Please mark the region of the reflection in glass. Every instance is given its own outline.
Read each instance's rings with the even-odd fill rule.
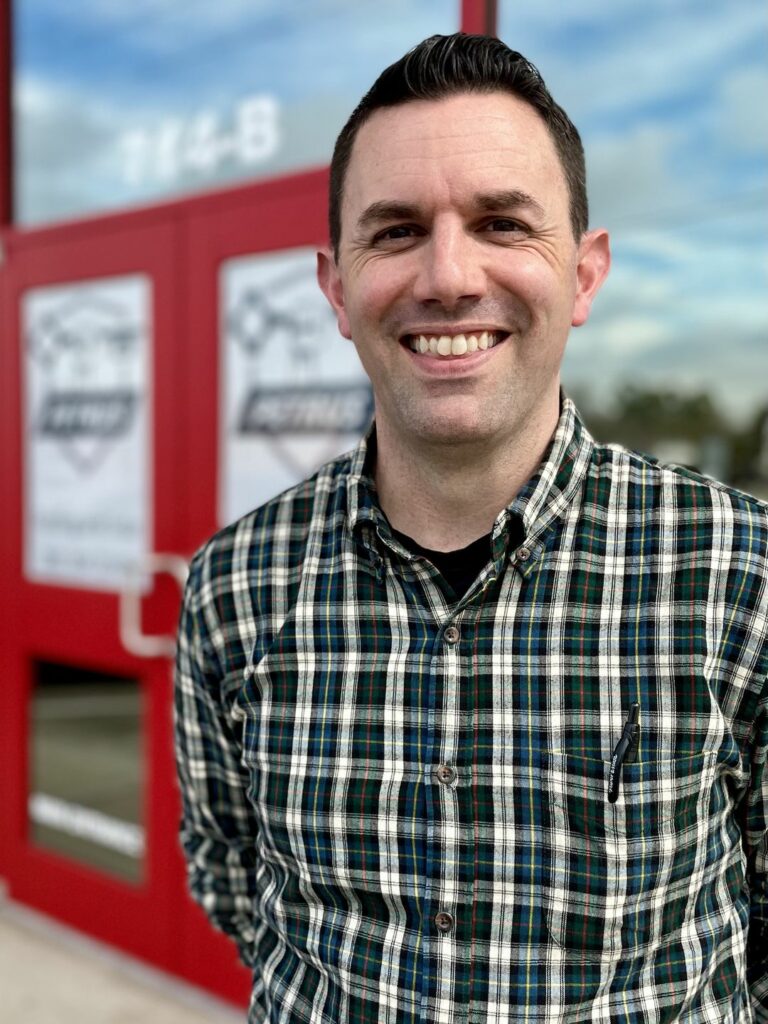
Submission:
[[[43,661],[37,664],[31,712],[31,758],[29,812],[31,838],[37,844],[65,856],[135,883],[141,880],[145,845],[141,808],[143,785],[140,690],[137,681]]]
[[[243,0],[143,0],[137,3],[107,3],[97,0],[66,4],[53,0],[26,0],[14,4],[14,95],[16,158],[16,221],[25,224],[38,223],[326,163],[336,134],[376,73],[417,41],[434,32],[453,32],[460,26],[460,0],[392,0],[387,4],[360,4],[352,0],[310,0],[298,5],[269,0],[246,4]]]

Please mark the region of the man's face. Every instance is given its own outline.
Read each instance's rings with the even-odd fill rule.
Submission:
[[[375,112],[357,134],[346,176],[339,255],[320,254],[319,283],[335,309],[341,334],[353,340],[374,388],[378,434],[403,445],[519,442],[553,428],[557,417],[560,366],[570,326],[585,322],[592,298],[608,270],[608,246],[605,232],[590,232],[578,244],[572,236],[567,185],[555,148],[543,122],[531,107],[510,94],[466,94],[433,101],[416,101]]]

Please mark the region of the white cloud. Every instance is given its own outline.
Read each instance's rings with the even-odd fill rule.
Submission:
[[[282,75],[289,60],[300,78],[304,66],[293,50],[296,43],[309,42],[326,55],[329,62],[336,64],[339,40],[342,33],[346,44],[345,61],[356,60],[357,54],[350,40],[364,47],[369,39],[376,49],[373,63],[367,67],[373,77],[383,66],[378,59],[388,36],[396,41],[397,50],[390,59],[399,57],[404,48],[400,42],[407,35],[409,45],[436,31],[450,32],[459,28],[459,10],[455,0],[389,0],[386,6],[356,3],[352,0],[317,0],[299,5],[286,4],[283,0],[165,0],[88,0],[87,5],[56,5],[57,18],[65,16],[78,34],[88,35],[121,33],[133,48],[152,56],[175,54],[205,45],[214,53],[220,47],[223,59],[217,61],[218,72],[226,78],[232,70],[224,53],[248,41],[264,60],[271,64],[270,45],[276,57],[276,70]]]
[[[756,66],[738,67],[721,84],[717,113],[722,138],[740,150],[747,153],[768,151],[768,69]]]
[[[113,143],[116,127],[120,122],[120,113],[103,104],[98,98],[56,85],[36,76],[25,76],[18,79],[15,94],[16,120],[16,215],[22,223],[63,217],[87,209],[92,205],[87,199],[89,192],[98,188],[98,174],[93,171],[104,159]]]
[[[669,323],[659,316],[654,317],[650,309],[648,313],[622,314],[601,318],[592,328],[591,333],[585,333],[583,342],[577,332],[572,339],[572,344],[591,357],[614,354],[619,348],[623,355],[647,352],[669,342],[673,333]]]
[[[762,0],[733,0],[727,4],[708,4],[706,8],[660,0],[622,0],[622,4],[606,5],[603,0],[580,2],[569,5],[546,3],[521,9],[511,3],[501,5],[501,35],[537,63],[554,94],[581,128],[596,112],[626,112],[641,104],[681,96],[693,82],[711,83],[736,63],[743,50],[766,33],[768,14]],[[578,42],[596,36],[597,42]]]
[[[647,214],[661,206],[668,208],[688,200],[684,183],[672,174],[669,165],[669,150],[677,141],[677,132],[673,126],[646,124],[636,126],[621,134],[604,135],[589,142],[587,146],[588,181],[593,223],[613,225],[634,217],[638,213]]]
[[[620,254],[602,293],[598,296],[589,323],[571,334],[564,372],[565,383],[590,393],[592,400],[607,407],[626,384],[708,392],[715,402],[734,422],[743,423],[768,404],[764,369],[768,344],[768,300],[765,291],[743,282],[750,265],[750,256],[738,253],[738,246],[717,252],[715,261],[694,239],[678,238],[667,242],[665,259],[653,263],[653,237],[649,231],[642,239],[643,257],[639,260]],[[696,274],[699,265],[711,269],[712,277]]]
[[[349,112],[349,104],[339,95],[317,96],[279,109],[281,144],[275,156],[253,167],[226,162],[205,174],[182,171],[168,183],[149,179],[142,185],[131,187],[123,172],[122,138],[137,126],[153,132],[165,112],[162,108],[147,111],[143,106],[110,102],[111,96],[61,85],[38,76],[26,75],[18,79],[15,99],[17,119],[17,215],[21,223],[39,223],[89,213],[95,210],[125,206],[250,178],[262,177],[324,163],[329,159],[335,137]]]
[[[191,31],[218,28],[231,24],[241,24],[255,16],[284,12],[284,6],[275,0],[218,0],[214,3],[186,0],[182,3],[177,0],[134,0],[129,4],[122,0],[88,0],[87,5],[53,3],[58,18],[65,16],[71,25],[87,27],[105,26],[109,28],[146,26],[148,39],[154,23],[165,18],[183,15],[185,24]]]
[[[736,425],[743,425],[768,406],[764,375],[755,371],[765,363],[766,333],[748,334],[736,330],[726,321],[717,320],[704,327],[695,335],[685,332],[671,333],[665,344],[646,351],[632,349],[626,342],[626,334],[614,333],[604,338],[598,351],[580,346],[578,335],[571,338],[564,368],[565,386],[588,393],[594,404],[610,409],[618,394],[628,385],[679,391],[708,393],[717,407]],[[632,332],[631,320],[621,325],[625,331]]]

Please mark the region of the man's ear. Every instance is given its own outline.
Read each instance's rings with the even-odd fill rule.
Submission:
[[[584,233],[580,242],[576,272],[577,278],[577,288],[574,303],[572,326],[581,326],[588,318],[593,300],[609,272],[611,258],[608,232],[602,228]]]
[[[336,261],[330,248],[326,247],[317,252],[317,279],[320,287],[333,309],[336,315],[339,330],[342,336],[351,340],[351,332],[345,306],[343,287]]]

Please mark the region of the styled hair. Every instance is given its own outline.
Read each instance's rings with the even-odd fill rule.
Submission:
[[[522,55],[494,37],[457,33],[448,36],[434,35],[424,40],[383,71],[352,113],[337,138],[330,167],[329,218],[330,239],[334,254],[338,256],[341,232],[341,209],[345,179],[355,139],[360,128],[376,110],[400,105],[413,100],[439,100],[456,94],[506,92],[518,97],[536,110],[547,128],[556,148],[564,173],[569,192],[571,225],[575,239],[579,240],[588,227],[588,208],[584,151],[579,133],[563,109],[554,101],[536,67]]]

